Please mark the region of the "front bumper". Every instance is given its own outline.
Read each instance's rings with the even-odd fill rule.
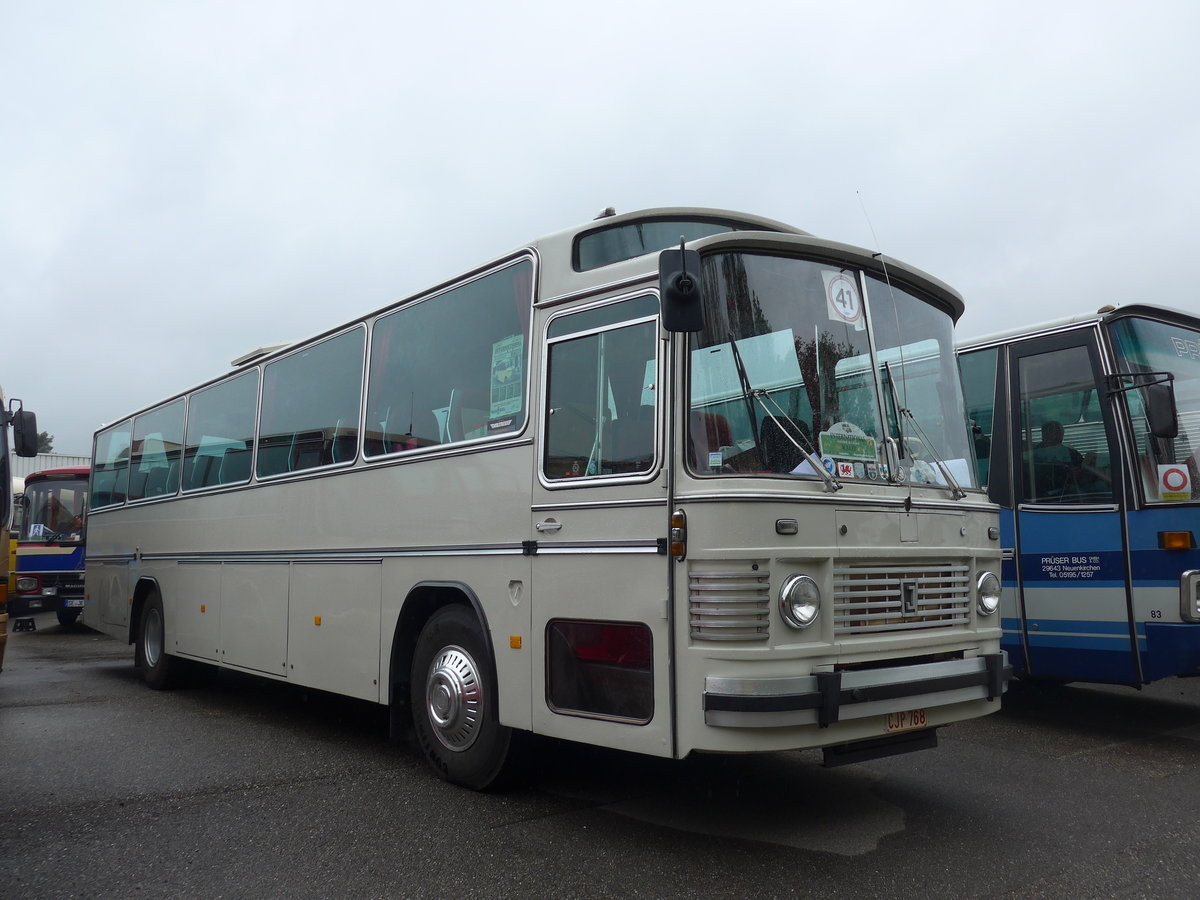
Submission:
[[[718,727],[785,727],[816,724],[825,727],[840,721],[864,718],[918,708],[929,708],[982,699],[993,700],[1003,695],[1013,674],[1005,652],[963,659],[866,670],[822,672],[807,676],[763,678],[737,678],[707,677],[703,702],[705,724]]]

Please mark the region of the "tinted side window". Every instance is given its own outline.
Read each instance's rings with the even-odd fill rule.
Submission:
[[[252,370],[223,383],[197,392],[189,401],[183,472],[183,489],[188,490],[219,485],[244,482],[249,480],[259,376],[257,370]]]
[[[131,437],[130,422],[124,422],[97,435],[92,467],[89,509],[95,509],[123,503],[128,489],[129,463]]]
[[[379,318],[373,329],[368,395],[365,452],[369,457],[519,431],[524,426],[528,323],[532,299],[532,262],[523,261]]]
[[[136,500],[174,494],[178,491],[180,480],[180,453],[183,441],[184,400],[180,399],[161,408],[138,416],[134,422],[128,500]]]
[[[270,477],[353,460],[358,431],[364,346],[364,329],[357,328],[271,363],[264,367],[261,413],[256,470],[258,477]]]
[[[979,430],[974,434],[974,448],[980,485],[986,486],[988,481],[993,433],[998,347],[959,355],[959,363],[962,379],[967,416]]]

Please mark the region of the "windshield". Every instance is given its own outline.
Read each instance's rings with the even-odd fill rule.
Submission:
[[[86,475],[75,478],[59,479],[55,478],[27,483],[21,503],[23,514],[18,538],[23,541],[83,541],[84,519],[87,506],[88,485]]]
[[[953,361],[950,316],[910,294],[867,277],[872,327],[881,353],[872,356],[861,272],[835,264],[762,255],[726,253],[704,258],[706,328],[691,338],[689,465],[698,475],[761,474],[819,477],[804,450],[840,481],[892,481],[910,479],[915,483],[948,484],[936,460],[945,460],[954,480],[964,487],[975,486],[956,366]],[[892,457],[899,471],[889,468],[886,441],[905,437],[903,454]],[[886,426],[879,397],[887,404]]]
[[[1173,440],[1154,438],[1147,427],[1145,390],[1130,390],[1117,395],[1126,405],[1133,432],[1139,472],[1147,502],[1174,502],[1200,499],[1197,452],[1200,447],[1200,332],[1178,325],[1133,318],[1123,318],[1112,323],[1111,330],[1119,372],[1128,376],[1160,371],[1172,374],[1179,421],[1178,436]],[[1137,379],[1124,379],[1123,385],[1134,384]]]

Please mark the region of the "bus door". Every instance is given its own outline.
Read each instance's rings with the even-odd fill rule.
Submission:
[[[1110,403],[1104,399],[1101,363],[1093,329],[1031,339],[1012,345],[1009,371],[1013,441],[1011,446],[1015,516],[1016,557],[1021,595],[1021,615],[1029,674],[1041,677],[1129,683],[1141,682],[1137,642],[1131,614],[1124,527],[1120,506],[1121,472]]]
[[[547,324],[539,437],[528,548],[532,555],[533,727],[538,733],[656,755],[671,755],[670,631],[668,621],[667,509],[659,384],[660,358],[656,298],[648,295],[552,317]]]

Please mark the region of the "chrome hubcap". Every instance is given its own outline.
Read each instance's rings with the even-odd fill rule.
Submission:
[[[478,669],[472,657],[461,647],[449,646],[442,649],[431,663],[426,682],[426,707],[428,718],[440,743],[451,751],[460,752],[467,750],[478,737],[482,714],[482,697]]]
[[[147,613],[144,631],[144,650],[146,662],[152,669],[157,663],[161,655],[164,641],[163,634],[163,621],[159,610],[156,606]]]

